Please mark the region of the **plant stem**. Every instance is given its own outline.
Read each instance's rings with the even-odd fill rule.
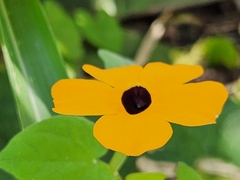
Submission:
[[[110,166],[113,170],[115,175],[118,175],[118,171],[122,166],[125,162],[127,158],[127,156],[119,152],[115,152],[112,157],[109,164]]]
[[[149,59],[152,53],[155,49],[158,43],[158,42],[163,36],[165,32],[165,24],[172,16],[172,12],[169,11],[169,12],[164,13],[155,20],[151,25],[148,31],[144,37],[140,46],[138,50],[134,59],[135,63],[143,66]]]

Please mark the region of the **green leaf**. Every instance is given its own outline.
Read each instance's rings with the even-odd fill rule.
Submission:
[[[164,180],[166,177],[166,175],[158,173],[131,173],[133,174],[129,174],[126,178],[126,180]]]
[[[233,162],[239,166],[240,164],[240,153],[239,155],[240,147],[240,143],[239,145],[240,139],[240,133],[239,131],[240,127],[240,123],[239,118],[240,114],[239,105],[237,109],[233,112],[229,113],[224,122],[223,123],[220,139],[220,145],[219,150],[223,156],[225,158],[229,161]]]
[[[53,112],[50,110],[53,106],[52,99],[50,94],[51,86],[57,81],[62,78],[66,78],[67,77],[61,56],[58,51],[53,37],[45,18],[44,12],[38,0],[21,0],[21,3],[18,3],[14,0],[0,0],[0,19],[3,36],[3,51],[7,69],[12,89],[16,102],[20,119],[20,125],[24,128],[33,123],[52,116]]]
[[[0,44],[1,46],[3,41],[2,34],[2,29],[0,27]]]
[[[14,103],[8,79],[6,72],[4,73],[0,72],[0,112],[1,110],[0,117],[0,151],[14,135],[20,131],[17,118],[16,110],[14,106]]]
[[[183,162],[179,162],[178,164],[177,175],[177,179],[180,180],[202,180],[201,176],[193,169],[184,163]]]
[[[92,0],[92,5],[94,9],[100,11],[98,10],[103,10],[108,14],[112,16],[115,16],[117,12],[117,8],[115,4],[115,0],[94,0],[93,2]]]
[[[230,69],[236,67],[238,58],[238,52],[236,48],[230,40],[224,37],[209,37],[211,38],[207,38],[204,42],[204,48],[205,60],[208,66],[217,66],[222,65]]]
[[[84,52],[82,47],[81,38],[74,20],[69,16],[59,4],[53,1],[45,1],[44,3],[44,7],[54,33],[57,39],[59,47],[64,57],[69,60],[75,61],[82,57]]]
[[[164,9],[164,8],[183,7],[185,7],[183,8],[198,6],[196,5],[202,6],[211,2],[215,2],[218,0],[200,0],[202,1],[196,0],[180,0],[182,1],[176,0],[147,0],[149,1],[143,0],[138,0],[136,4],[136,1],[134,0],[115,0],[116,5],[118,8],[118,15],[122,17],[127,17],[127,15],[138,14],[142,14],[152,12],[150,11],[156,8],[157,8],[160,10]]]
[[[150,60],[148,61],[153,62],[154,62],[158,61],[163,62],[170,64],[171,64],[169,57],[170,52],[172,49],[173,48],[167,45],[168,44],[158,43],[158,46],[157,44],[156,48],[151,56]]]
[[[78,10],[75,15],[77,24],[78,24],[82,31],[82,32],[86,38],[90,43],[98,48],[102,48],[117,52],[120,52],[122,48],[123,40],[123,33],[121,28],[117,21],[112,17],[108,15],[103,11],[99,11],[96,18],[94,19],[87,11],[83,10]]]
[[[15,177],[8,173],[0,169],[0,179],[3,180],[17,180]]]
[[[106,69],[109,68],[119,67],[121,66],[132,65],[133,63],[134,62],[130,59],[125,57],[123,57],[119,55],[114,53],[107,50],[100,49],[98,52],[99,57],[101,58],[104,64],[104,66]]]
[[[108,180],[114,180],[115,178],[111,168],[106,164],[97,159],[105,154],[107,150],[100,145],[94,137],[92,133],[93,129],[93,123],[85,118],[81,118],[65,116],[57,116],[45,120],[31,126],[14,137],[6,147],[0,154],[0,167],[16,176],[19,179],[31,179],[40,180],[44,179],[59,180],[73,179],[90,180],[97,180],[101,179]]]

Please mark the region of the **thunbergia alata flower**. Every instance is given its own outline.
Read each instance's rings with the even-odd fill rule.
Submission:
[[[174,123],[186,126],[198,126],[216,123],[216,118],[221,112],[223,106],[228,96],[227,92],[223,85],[217,82],[209,81],[194,83],[190,81],[200,76],[203,72],[202,66],[176,65],[170,65],[158,62],[148,64],[144,67],[137,65],[126,66],[104,70],[87,64],[83,66],[84,71],[93,76],[97,80],[75,79],[64,79],[57,82],[52,88],[52,95],[54,99],[54,106],[53,111],[60,114],[84,116],[101,116],[94,125],[93,133],[97,140],[106,148],[123,153],[127,155],[137,156],[147,151],[156,149],[166,144],[172,135],[172,129],[170,123]]]

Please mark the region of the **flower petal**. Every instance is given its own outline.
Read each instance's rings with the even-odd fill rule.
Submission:
[[[120,106],[122,108],[120,97],[115,94],[114,88],[101,82],[95,80],[73,79],[63,79],[54,84],[52,88],[52,96],[54,99],[55,108],[52,108],[54,112],[62,114],[75,115],[96,115],[111,114],[115,114]]]
[[[149,150],[156,149],[165,145],[170,138],[172,134],[172,130],[171,125],[167,122],[160,119],[156,119],[156,117],[150,114],[146,113],[141,113],[137,115],[130,115],[126,113],[120,113],[122,114],[110,115],[106,115],[100,118],[96,123],[94,127],[94,135],[99,142],[105,147],[112,150],[121,152],[124,154],[131,156],[136,156],[140,155]]]
[[[147,83],[148,85],[155,86],[161,86],[161,89],[168,89],[177,85],[185,83],[198,77],[203,73],[203,70],[201,66],[192,66],[180,64],[178,65],[170,65],[163,63],[159,62],[155,62],[153,63],[148,63],[144,68],[141,75],[141,82]]]
[[[228,96],[228,92],[227,91],[222,84],[215,82],[209,81],[198,83],[192,83],[181,85],[175,88],[168,91],[163,91],[163,92],[151,90],[152,100],[153,98],[152,106],[149,107],[149,110],[154,114],[159,114],[160,118],[170,122],[182,125],[189,126],[196,126],[215,123],[216,118],[220,113],[225,102]]]
[[[88,73],[95,78],[114,87],[121,87],[124,83],[125,85],[134,83],[139,82],[139,76],[143,68],[141,66],[135,65],[125,66],[116,68],[106,69],[101,69],[91,65],[87,64],[83,65],[83,70]]]

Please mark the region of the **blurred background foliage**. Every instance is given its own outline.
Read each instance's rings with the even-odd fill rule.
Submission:
[[[174,131],[173,138],[162,148],[148,153],[140,157],[129,157],[127,161],[121,170],[121,174],[125,176],[132,172],[140,171],[147,172],[152,171],[166,174],[169,179],[175,177],[175,170],[177,162],[181,161],[195,168],[206,179],[221,180],[230,179],[234,180],[240,179],[240,106],[239,102],[240,96],[240,84],[238,79],[240,74],[239,59],[239,47],[240,39],[239,35],[240,11],[240,4],[238,0],[168,0],[141,0],[137,1],[128,0],[42,0],[41,2],[54,35],[57,41],[57,47],[63,57],[69,77],[87,77],[81,69],[82,64],[89,63],[103,68],[107,68],[127,64],[135,59],[137,51],[145,35],[154,20],[169,12],[173,15],[164,24],[166,30],[149,57],[148,61],[160,61],[170,63],[201,64],[206,70],[205,74],[195,81],[212,80],[224,83],[229,90],[230,97],[217,121],[217,124],[200,127],[184,127],[177,125],[173,125]],[[3,149],[10,139],[21,130],[18,119],[9,82],[3,57],[1,52],[0,60],[0,149]],[[5,173],[0,173],[0,179],[14,179]],[[103,157],[103,161],[109,161],[112,151]],[[107,53],[103,50],[97,52],[98,49],[104,49],[111,52]],[[109,61],[113,56],[117,61]],[[0,44],[2,41],[2,33],[0,33]],[[185,168],[183,163],[180,168]]]

